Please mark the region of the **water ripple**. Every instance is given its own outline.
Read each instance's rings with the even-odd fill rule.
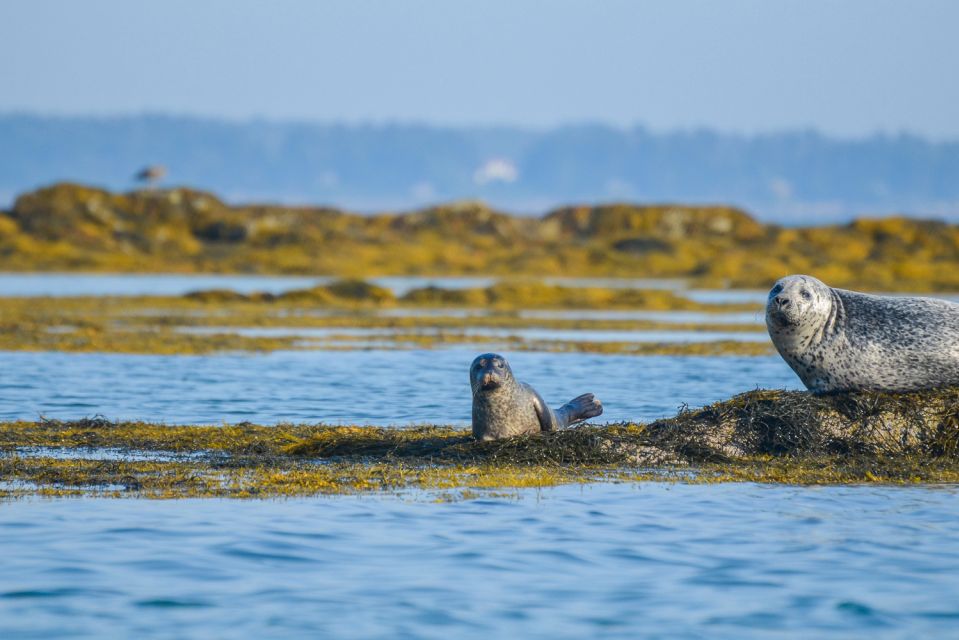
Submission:
[[[521,492],[519,499],[437,504],[364,497],[266,502],[192,501],[25,500],[0,506],[2,570],[0,574],[0,637],[74,636],[205,637],[233,633],[247,637],[385,637],[553,637],[756,637],[775,633],[789,637],[847,637],[867,633],[873,637],[945,636],[959,618],[959,491],[952,487],[903,489],[868,487],[803,488],[748,485],[652,486],[604,485]]]
[[[466,349],[433,351],[279,352],[263,355],[164,356],[0,352],[0,419],[77,418],[100,414],[116,419],[138,419],[164,422],[217,424],[247,420],[267,424],[282,422],[334,422],[385,424],[438,423],[468,424],[471,400],[466,371],[475,353]],[[546,399],[557,406],[579,392],[592,391],[605,402],[604,420],[649,420],[673,414],[681,403],[698,406],[759,386],[770,388],[796,388],[799,381],[779,357],[639,357],[586,354],[513,353],[510,357],[517,376],[535,386]]]

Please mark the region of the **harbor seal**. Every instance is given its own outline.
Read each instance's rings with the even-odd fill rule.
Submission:
[[[527,384],[516,380],[506,359],[498,354],[488,353],[476,357],[470,366],[470,380],[473,394],[472,411],[472,433],[477,440],[491,440],[518,435],[563,429],[577,422],[600,415],[604,412],[600,401],[591,394],[585,394],[573,399],[557,410],[551,409],[537,392]]]
[[[806,275],[791,275],[778,280],[769,293],[766,309],[766,321],[769,334],[777,350],[809,390],[818,393],[861,390],[904,391],[959,385],[959,304],[931,298],[878,296],[831,288],[816,278]]]

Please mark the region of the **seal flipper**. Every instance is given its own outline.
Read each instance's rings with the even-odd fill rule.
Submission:
[[[532,395],[534,409],[536,413],[540,426],[540,431],[554,431],[562,427],[552,409],[548,406],[540,395],[533,389],[529,385],[525,385]]]
[[[591,393],[587,393],[573,399],[555,412],[559,428],[565,428],[573,424],[603,414],[603,408],[601,402]]]

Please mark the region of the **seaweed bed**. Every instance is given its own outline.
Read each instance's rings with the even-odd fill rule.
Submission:
[[[811,273],[835,286],[905,291],[955,291],[959,284],[959,225],[907,218],[859,219],[848,224],[798,228],[764,224],[743,211],[729,206],[612,204],[558,208],[539,217],[512,216],[477,202],[451,203],[410,212],[363,215],[329,208],[274,205],[228,205],[212,194],[183,188],[114,193],[83,185],[58,184],[20,195],[9,210],[0,212],[0,268],[7,270],[85,270],[115,272],[238,272],[317,274],[357,277],[372,275],[561,275],[689,278],[700,287],[764,287],[785,273]]]
[[[588,425],[559,432],[491,442],[475,442],[465,430],[439,426],[400,428],[313,425],[172,426],[101,419],[4,423],[0,429],[0,481],[5,497],[29,495],[93,495],[159,498],[204,497],[270,497],[420,490],[438,498],[467,497],[491,491],[601,481],[677,481],[697,483],[744,481],[801,484],[959,482],[959,388],[900,394],[865,392],[819,396],[803,392],[756,390],[695,410],[683,409],[674,417],[647,424]],[[95,453],[112,452],[106,459]]]
[[[714,312],[758,311],[754,305],[700,303],[669,291],[588,287],[565,287],[530,281],[499,282],[488,287],[461,290],[430,287],[413,290],[398,298],[389,290],[361,280],[344,280],[279,294],[263,293],[244,294],[226,290],[197,291],[183,296],[0,298],[0,349],[14,351],[57,351],[171,354],[198,354],[228,351],[265,351],[299,349],[354,349],[375,344],[379,349],[439,348],[453,344],[495,344],[506,350],[612,353],[628,355],[765,355],[772,352],[771,344],[737,340],[692,342],[657,342],[526,339],[517,335],[482,335],[482,329],[520,329],[525,328],[719,331],[756,332],[759,324],[712,324],[707,317]],[[523,318],[518,309],[586,309],[702,312],[707,321],[681,324],[651,320],[603,320]],[[331,332],[323,338],[297,336],[294,329],[378,329],[362,339],[347,332]],[[243,327],[280,327],[293,330],[289,335],[242,335]],[[410,314],[405,317],[393,317],[382,312],[400,307]],[[457,316],[429,314],[430,310],[468,312]],[[191,328],[208,328],[209,332],[182,331]]]

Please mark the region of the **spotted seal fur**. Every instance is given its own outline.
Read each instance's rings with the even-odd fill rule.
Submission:
[[[807,275],[791,275],[778,280],[769,293],[766,308],[766,321],[769,334],[778,352],[798,375],[807,388],[818,393],[861,390],[904,391],[959,385],[959,304],[931,298],[879,296],[832,288],[815,278]]]
[[[474,437],[480,440],[491,440],[518,435],[563,429],[577,422],[600,415],[604,412],[600,401],[591,394],[581,395],[555,410],[551,409],[537,391],[527,384],[516,380],[508,363],[503,356],[491,352],[476,357],[470,366],[470,378],[473,395],[472,412],[472,430]]]

